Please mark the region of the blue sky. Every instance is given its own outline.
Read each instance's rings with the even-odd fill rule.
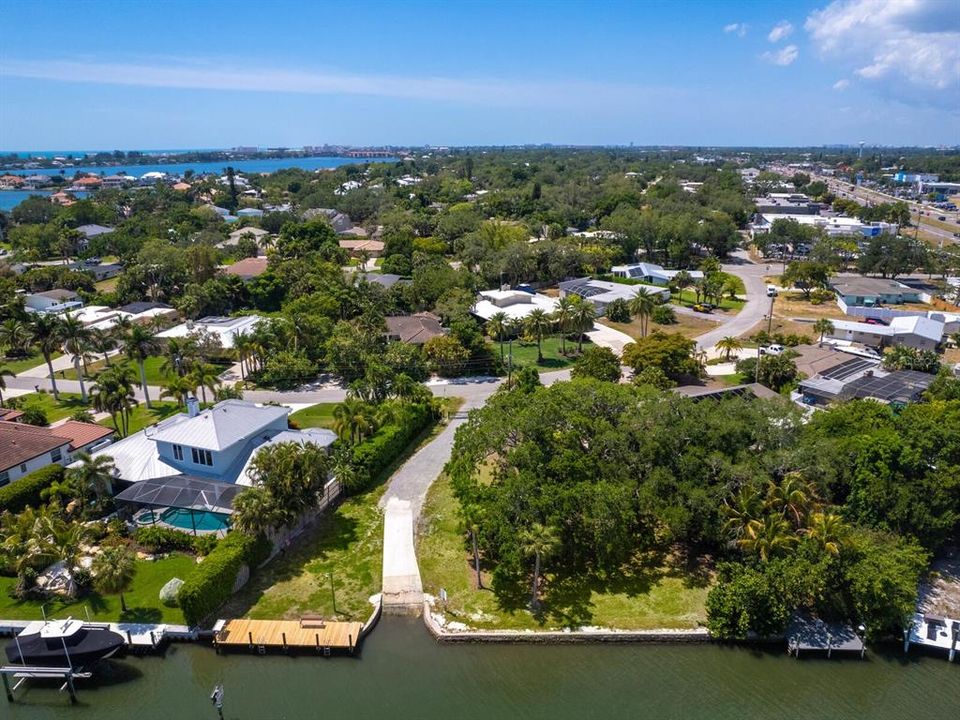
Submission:
[[[506,144],[523,143],[737,145],[791,145],[833,143],[960,144],[960,3],[955,0],[844,0],[812,2],[337,2],[57,2],[0,0],[0,149],[174,148],[322,144]]]

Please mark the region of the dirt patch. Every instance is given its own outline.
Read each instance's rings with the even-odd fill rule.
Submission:
[[[960,548],[949,548],[944,556],[935,561],[932,565],[929,579],[921,584],[920,593],[921,600],[919,605],[921,612],[952,618],[960,618]]]

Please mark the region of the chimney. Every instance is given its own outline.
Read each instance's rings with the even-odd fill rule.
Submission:
[[[195,397],[192,396],[187,398],[186,403],[187,410],[188,416],[192,418],[198,416],[200,411],[200,405],[199,400]]]

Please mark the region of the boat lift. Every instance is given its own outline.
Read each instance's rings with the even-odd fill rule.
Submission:
[[[54,667],[19,665],[5,665],[0,668],[0,674],[8,702],[15,702],[14,693],[30,679],[63,679],[64,683],[60,688],[60,692],[68,691],[71,703],[77,703],[77,698],[74,680],[78,678],[83,679],[91,677],[91,672],[78,671],[72,666],[65,640],[61,638],[63,642],[68,667]],[[11,688],[9,679],[11,676],[17,681]],[[15,634],[14,639],[19,649],[19,638]]]

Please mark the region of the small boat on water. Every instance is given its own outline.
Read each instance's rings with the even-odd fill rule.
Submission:
[[[17,635],[14,641],[5,648],[8,662],[33,666],[72,668],[89,666],[102,659],[109,657],[126,644],[123,636],[102,625],[89,624],[71,618],[64,620],[40,621],[32,623]]]

